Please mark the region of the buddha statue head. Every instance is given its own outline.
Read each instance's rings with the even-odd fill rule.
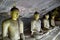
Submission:
[[[35,20],[39,20],[40,16],[38,12],[35,12],[34,14],[34,18]]]
[[[55,19],[55,17],[56,16],[52,15],[52,19]]]
[[[45,17],[47,19],[49,19],[49,14],[46,14]]]
[[[15,7],[11,8],[10,13],[11,11],[11,17],[13,20],[17,20],[19,16],[19,9],[14,6]]]

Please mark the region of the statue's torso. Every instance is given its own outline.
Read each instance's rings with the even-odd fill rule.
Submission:
[[[9,36],[11,37],[15,37],[13,38],[17,37],[19,40],[19,35],[20,37],[19,32],[18,25],[18,21],[9,20],[10,26],[9,24],[8,31],[9,29],[8,33],[9,31]]]
[[[50,27],[49,20],[45,19],[44,18],[45,25],[44,23],[44,27],[49,28]]]
[[[51,25],[54,26],[55,26],[55,22],[52,18],[51,20]]]
[[[39,20],[37,21],[35,20],[31,22],[35,23],[33,24],[35,25],[31,27],[33,28],[34,26],[34,29],[37,29],[35,30],[40,31],[41,27],[41,21]]]

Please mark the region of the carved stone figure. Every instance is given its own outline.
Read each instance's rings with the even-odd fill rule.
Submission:
[[[35,34],[36,32],[38,34],[40,32],[41,28],[41,21],[39,20],[40,16],[38,12],[35,12],[34,16],[34,20],[31,21],[31,35]]]
[[[20,19],[18,22],[19,14],[19,9],[15,7],[14,7],[10,10],[11,12],[11,18],[7,20],[4,21],[2,25],[3,27],[3,40],[4,40],[4,38],[9,36],[11,40],[18,40],[22,38],[23,40],[24,38],[23,39],[24,35],[23,37],[24,32],[22,31],[24,31],[23,27],[24,29],[23,25],[24,26],[22,21]]]

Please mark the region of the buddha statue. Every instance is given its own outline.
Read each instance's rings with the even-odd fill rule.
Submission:
[[[3,36],[3,40],[4,40],[4,38],[8,37],[8,35],[10,39],[13,40],[19,40],[20,39],[25,40],[23,34],[24,36],[24,32],[22,31],[24,31],[23,27],[24,29],[23,21],[21,20],[19,20],[19,9],[14,6],[15,7],[11,8],[10,13],[11,11],[11,18],[7,20],[3,21],[2,26],[3,32],[2,30],[3,34],[2,33]],[[7,40],[8,40],[8,39],[7,38]]]
[[[40,32],[41,28],[41,21],[39,20],[40,16],[38,12],[35,12],[33,16],[34,16],[34,20],[31,21],[31,35],[35,35],[33,34],[36,33],[38,34]]]

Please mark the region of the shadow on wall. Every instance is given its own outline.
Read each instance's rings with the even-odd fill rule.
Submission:
[[[2,32],[2,21],[9,18],[9,17],[5,11],[4,13],[0,13],[0,35]]]

